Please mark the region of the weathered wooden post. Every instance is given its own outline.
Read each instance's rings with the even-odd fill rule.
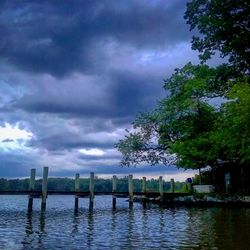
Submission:
[[[231,187],[231,183],[230,180],[231,182],[230,173],[226,173],[225,176],[225,187],[226,193],[229,193]]]
[[[199,185],[203,184],[202,183],[202,179],[201,170],[202,169],[198,168],[199,172]]]
[[[129,175],[128,183],[129,197],[129,207],[132,207],[133,205],[133,175]]]
[[[142,191],[143,195],[142,196],[142,201],[144,207],[146,204],[146,194],[145,196],[146,192],[146,177],[143,177],[142,182]]]
[[[170,181],[170,192],[173,193],[175,192],[175,183],[173,177]]]
[[[35,181],[36,169],[31,169],[30,178],[29,187],[29,191],[34,191],[35,187]],[[31,212],[33,207],[33,195],[31,194],[29,195],[28,206],[28,212]]]
[[[116,196],[115,194],[117,190],[117,178],[115,174],[113,177],[112,186],[112,190],[113,194],[112,199],[112,205],[114,211],[116,208]]]
[[[159,188],[160,200],[163,201],[163,180],[161,175],[159,178]]]
[[[92,172],[90,173],[89,188],[90,195],[89,198],[89,207],[92,208],[93,208],[94,198],[94,172]]]
[[[145,195],[146,191],[146,177],[143,177],[142,180],[142,191]]]
[[[46,208],[47,191],[48,175],[48,167],[44,167],[43,169],[43,173],[42,188],[42,197],[41,206],[41,210],[45,210]]]
[[[79,181],[79,177],[80,177],[79,173],[76,173],[75,178],[75,192],[79,192],[79,186],[80,188]],[[79,199],[77,194],[75,194],[75,203],[74,208],[76,212],[78,209],[78,204],[79,202],[78,201]]]
[[[191,193],[192,191],[192,179],[191,178],[187,178],[186,183],[186,187],[188,192]]]

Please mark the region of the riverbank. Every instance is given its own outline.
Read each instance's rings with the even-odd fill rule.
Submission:
[[[217,207],[215,206],[222,207],[249,207],[250,209],[250,196],[242,195],[217,194],[189,194],[191,195],[177,197],[172,200],[147,200],[147,202],[167,206],[189,206],[208,207]]]

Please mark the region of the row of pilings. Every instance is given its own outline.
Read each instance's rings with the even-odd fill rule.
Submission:
[[[79,198],[84,198],[89,197],[89,207],[93,208],[95,194],[94,187],[94,183],[95,175],[91,171],[89,181],[89,188],[88,192],[80,192],[80,174],[76,172],[75,179],[75,183],[74,192],[69,193],[75,196],[74,202],[74,209],[77,210],[79,205]],[[124,197],[122,198],[128,197],[129,205],[132,208],[134,199],[133,182],[133,175],[128,175],[128,192],[119,192],[117,189],[117,185],[118,179],[116,175],[114,175],[112,181],[112,192],[100,192],[103,194],[108,194],[112,195],[112,206],[114,210],[116,207],[116,198],[119,197]],[[41,198],[41,210],[44,211],[46,210],[46,204],[48,193],[48,176],[49,168],[44,166],[43,170],[42,189],[39,198]],[[33,205],[33,199],[37,197],[36,193],[34,196],[33,191],[35,194],[35,185],[36,169],[31,169],[30,177],[29,190],[28,211],[32,211]],[[147,192],[146,183],[146,177],[142,177],[142,188],[141,192],[137,192],[141,197],[142,202],[145,203],[149,192]],[[159,191],[153,193],[157,195],[159,200],[163,200],[164,195],[163,184],[163,178],[161,175],[159,178]],[[175,184],[174,179],[170,179],[170,193],[175,193]],[[58,194],[64,194],[64,192],[55,192]],[[190,187],[187,188],[190,189]]]

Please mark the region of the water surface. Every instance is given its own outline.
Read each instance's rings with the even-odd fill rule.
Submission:
[[[113,212],[111,197],[107,196],[100,196],[95,198],[94,209],[89,211],[88,199],[79,199],[79,208],[78,212],[74,212],[73,206],[75,202],[73,196],[49,196],[47,203],[47,208],[45,213],[40,212],[40,199],[34,199],[34,208],[32,213],[27,213],[27,196],[0,196],[0,249],[228,249],[236,250],[241,249],[245,250],[250,249],[250,208],[244,208],[162,208],[156,205],[149,205],[144,209],[140,203],[135,203],[133,208],[129,208],[125,199],[117,199],[117,209]]]

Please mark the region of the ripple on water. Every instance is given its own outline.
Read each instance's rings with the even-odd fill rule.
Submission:
[[[73,209],[74,199],[69,196],[57,196],[49,197],[47,205],[47,209],[45,213],[40,213],[40,199],[34,200],[34,208],[33,212],[28,214],[26,211],[27,205],[27,197],[23,196],[1,196],[0,201],[1,205],[0,212],[0,249],[235,249],[248,249],[250,236],[250,209],[234,209],[212,208],[207,209],[189,208],[163,208],[153,205],[143,209],[140,204],[135,203],[133,209],[128,209],[128,203],[123,199],[118,199],[116,212],[112,210],[111,197],[96,197],[93,211],[88,210],[88,199],[79,199],[80,208],[76,214]]]

